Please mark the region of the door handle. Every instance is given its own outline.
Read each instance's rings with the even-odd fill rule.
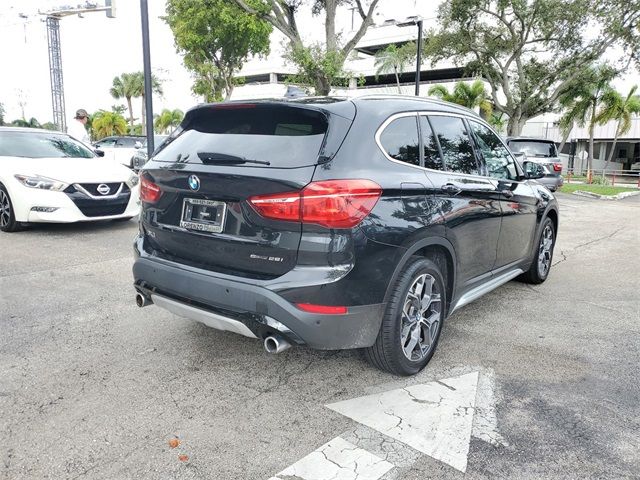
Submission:
[[[459,194],[462,190],[462,189],[453,184],[449,183],[447,183],[441,187],[442,191],[446,192],[446,193],[454,195]]]

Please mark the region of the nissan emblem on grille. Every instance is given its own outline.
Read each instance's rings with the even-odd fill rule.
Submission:
[[[109,194],[111,190],[109,186],[105,184],[101,184],[97,187],[96,191],[102,195],[107,195]]]
[[[188,179],[188,183],[191,190],[196,191],[198,191],[200,187],[200,182],[199,178],[195,175],[191,175]]]

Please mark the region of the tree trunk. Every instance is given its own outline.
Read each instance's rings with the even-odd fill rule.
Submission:
[[[399,94],[402,94],[401,89],[398,72],[397,66],[394,66],[394,72],[396,80],[398,91]]]
[[[594,154],[594,136],[595,122],[597,102],[593,102],[591,116],[589,126],[589,146],[588,153],[587,166],[589,181],[591,178],[591,172],[593,164]]]
[[[573,128],[573,125],[564,135],[559,147],[558,148],[558,154],[560,154],[565,145],[566,144],[569,137]]]
[[[616,132],[614,138],[611,150],[606,161],[604,169],[606,171],[613,157],[615,150],[615,149],[620,132],[620,125],[621,121],[619,120],[616,128]]]
[[[317,96],[325,96],[329,95],[331,88],[330,82],[326,76],[320,73],[316,75],[315,84],[315,92]]]
[[[511,116],[510,114],[507,126],[507,135],[512,137],[519,136],[525,124],[528,119],[522,116]]]
[[[129,118],[131,130],[133,127],[134,121],[132,104],[131,97],[126,97],[129,113],[130,118]]]

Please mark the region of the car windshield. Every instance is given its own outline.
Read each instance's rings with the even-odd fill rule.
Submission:
[[[523,153],[530,157],[557,157],[556,145],[552,142],[525,140],[509,140],[509,146],[512,151],[516,153]]]
[[[33,158],[91,158],[96,157],[94,153],[79,142],[64,134],[53,132],[33,132],[11,131],[0,131],[0,157],[5,156]]]

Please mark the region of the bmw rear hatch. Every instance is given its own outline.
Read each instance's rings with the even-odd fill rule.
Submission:
[[[270,219],[260,214],[250,200],[286,192],[298,192],[311,181],[317,165],[330,161],[344,139],[355,114],[353,103],[343,100],[331,110],[312,104],[273,101],[250,103],[228,103],[199,106],[188,112],[181,125],[145,167],[141,176],[141,197],[143,201],[142,225],[145,249],[164,258],[200,268],[254,278],[271,278],[284,274],[295,266],[303,225],[293,217],[289,220]],[[276,208],[293,208],[286,200]]]

